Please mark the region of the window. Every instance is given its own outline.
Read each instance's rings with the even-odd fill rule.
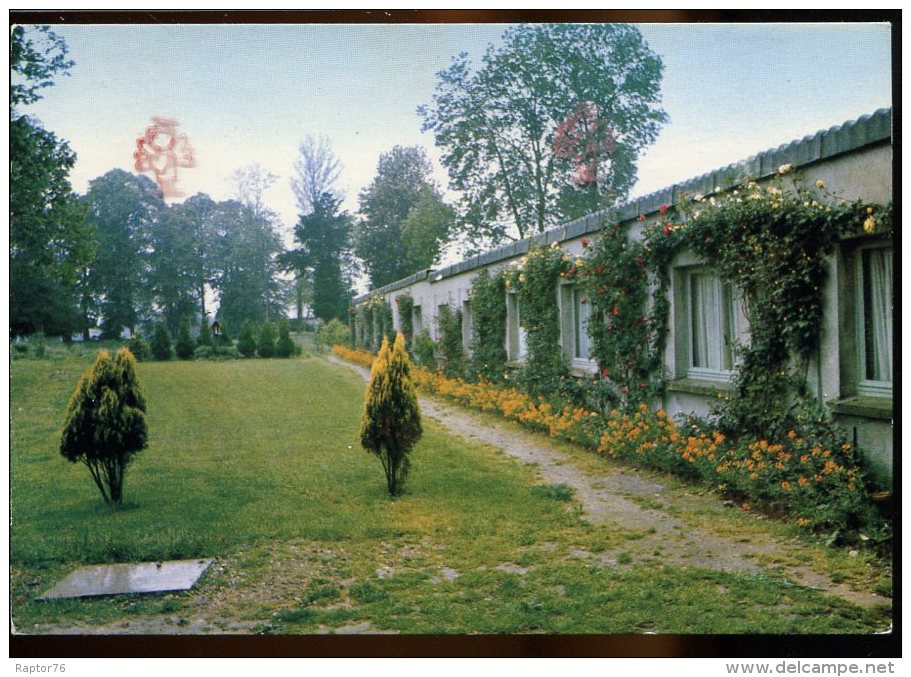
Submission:
[[[586,301],[580,289],[574,288],[572,292],[573,336],[573,359],[591,360],[590,342],[590,338],[588,334],[588,327],[590,312],[590,306]]]
[[[469,299],[462,302],[462,339],[463,349],[466,355],[470,354],[470,348],[472,337],[472,322],[471,305]]]
[[[859,358],[859,371],[858,394],[872,396],[892,396],[892,349],[893,253],[890,247],[863,247],[857,260],[857,325],[857,350]]]
[[[726,380],[730,378],[734,363],[734,344],[746,323],[742,312],[729,286],[722,283],[718,276],[704,269],[688,270],[685,275],[686,329],[686,374],[688,378],[715,380]]]
[[[571,284],[565,284],[560,287],[561,326],[561,341],[565,357],[580,367],[587,367],[592,360],[591,349],[591,342],[588,332],[588,327],[591,310],[590,303],[584,302],[585,296],[582,290]]]
[[[509,293],[507,297],[507,358],[511,361],[520,361],[525,359],[527,352],[527,333],[524,327],[521,326],[520,305],[516,293]]]
[[[422,318],[421,305],[414,305],[412,309],[412,323],[413,333],[415,337],[423,330]]]

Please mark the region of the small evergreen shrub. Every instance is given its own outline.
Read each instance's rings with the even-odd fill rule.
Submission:
[[[361,444],[366,450],[379,458],[383,467],[390,497],[401,495],[410,467],[410,452],[422,434],[420,415],[415,387],[410,374],[410,363],[402,334],[398,334],[391,350],[388,341],[384,336],[379,354],[373,365],[361,425]]]
[[[253,324],[248,320],[243,323],[239,337],[237,348],[241,355],[248,358],[253,358],[256,354],[257,346]]]
[[[427,330],[424,330],[415,337],[413,345],[413,351],[415,358],[419,365],[429,369],[436,369],[437,364],[435,356],[436,350],[436,345]]]
[[[150,347],[153,356],[155,360],[163,361],[170,360],[172,356],[172,346],[170,338],[166,328],[162,322],[156,325]]]
[[[69,403],[60,445],[61,454],[71,462],[81,462],[86,465],[105,502],[118,507],[122,503],[125,472],[133,456],[147,446],[146,400],[136,374],[134,355],[124,348],[112,360],[107,350],[100,351],[93,365],[81,378]]]
[[[228,331],[228,327],[224,321],[220,321],[220,335],[213,337],[213,342],[218,346],[233,346],[234,344],[233,340]]]
[[[199,333],[196,340],[196,346],[206,346],[210,347],[214,346],[212,334],[207,320],[203,317],[200,327]]]
[[[184,360],[188,360],[192,358],[196,346],[194,341],[191,336],[189,320],[185,318],[181,323],[175,345],[175,351],[179,359]]]
[[[257,346],[257,352],[260,357],[265,358],[270,358],[275,356],[276,345],[275,330],[271,323],[267,322],[262,325]]]
[[[206,345],[200,345],[195,348],[193,355],[193,359],[212,359],[216,356],[215,350],[212,346]]]
[[[137,361],[146,361],[152,358],[152,351],[150,346],[138,331],[126,344],[126,348],[133,354]]]
[[[297,354],[297,346],[290,336],[290,326],[287,319],[282,319],[279,323],[278,332],[279,336],[275,348],[275,357],[288,358]]]
[[[335,345],[350,346],[350,337],[349,328],[339,320],[333,318],[328,322],[321,325],[317,331],[315,339],[317,347],[321,349],[328,349]]]

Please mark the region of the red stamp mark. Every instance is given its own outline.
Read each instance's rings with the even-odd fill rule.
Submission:
[[[184,194],[177,187],[178,174],[177,167],[195,167],[195,155],[186,135],[177,132],[178,122],[172,119],[153,115],[151,126],[147,127],[143,136],[137,138],[136,149],[133,154],[136,170],[140,172],[153,172],[162,197],[180,197]]]

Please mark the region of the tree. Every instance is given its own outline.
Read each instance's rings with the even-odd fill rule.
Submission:
[[[296,355],[296,345],[290,336],[290,327],[287,318],[282,318],[278,325],[278,340],[275,346],[275,357],[288,358]]]
[[[238,351],[244,356],[249,358],[254,357],[256,353],[257,345],[253,324],[249,319],[243,323],[238,340]]]
[[[191,334],[190,323],[188,318],[184,318],[181,322],[175,345],[175,351],[179,359],[184,360],[188,360],[192,358],[196,346]]]
[[[156,360],[163,361],[170,360],[172,356],[172,347],[170,337],[166,326],[162,323],[157,323],[154,332],[150,346],[153,356]]]
[[[10,333],[20,335],[42,331],[47,334],[67,334],[79,328],[86,313],[80,311],[81,292],[78,286],[85,268],[93,256],[91,227],[84,220],[85,211],[72,190],[67,176],[77,158],[66,142],[45,129],[35,120],[18,113],[17,106],[32,104],[41,98],[40,90],[53,84],[54,75],[66,75],[73,62],[66,60],[66,44],[46,26],[28,29],[16,25],[11,31],[10,54],[11,81],[10,92],[10,163],[9,167],[10,229]]]
[[[88,220],[94,226],[96,235],[96,254],[89,273],[89,280],[93,290],[98,295],[104,337],[118,337],[124,327],[134,330],[139,321],[151,317],[154,297],[149,285],[149,254],[152,249],[152,238],[165,207],[155,183],[146,176],[132,174],[120,169],[114,169],[90,182],[85,201],[88,206]]]
[[[259,339],[257,343],[257,352],[260,357],[265,358],[270,358],[275,356],[276,342],[275,331],[273,325],[269,322],[265,322],[260,329]]]
[[[197,347],[204,346],[213,347],[214,343],[211,330],[207,318],[203,317],[200,324],[200,327],[196,342]]]
[[[300,246],[280,257],[285,269],[295,271],[299,279],[305,280],[312,289],[312,308],[314,316],[326,321],[344,316],[351,296],[350,276],[346,273],[350,266],[350,256],[348,246],[351,229],[351,219],[347,212],[338,212],[341,200],[324,191],[315,201],[312,212],[301,216],[295,228],[295,241]]]
[[[309,134],[300,145],[298,158],[294,161],[295,176],[291,178],[291,183],[297,202],[299,212],[303,217],[316,211],[316,204],[326,192],[335,197],[342,197],[336,193],[335,185],[341,173],[341,165],[331,148],[329,140],[322,136],[316,138]]]
[[[16,106],[34,103],[42,98],[38,91],[54,84],[53,78],[57,75],[69,76],[68,70],[74,65],[74,61],[66,59],[68,48],[63,38],[52,32],[48,25],[26,28],[22,26],[14,26],[11,31],[10,50],[10,62],[11,76],[10,95],[11,117]]]
[[[247,319],[257,323],[282,315],[284,306],[278,276],[279,268],[277,258],[282,250],[281,240],[268,219],[256,216],[254,210],[236,201],[219,202],[212,218],[215,230],[213,247],[212,286],[219,294],[219,319],[229,326],[240,327]]]
[[[264,194],[277,180],[278,176],[266,170],[258,163],[237,168],[232,174],[231,179],[234,186],[234,195],[239,202],[251,209],[257,218],[265,218],[271,220],[275,217],[275,213],[267,207],[264,201]]]
[[[162,209],[154,226],[147,235],[150,249],[148,256],[148,287],[157,306],[166,319],[170,331],[175,334],[183,316],[206,315],[206,287],[213,275],[215,228],[212,221],[217,209],[216,204],[206,194],[197,194],[180,203]]]
[[[82,376],[70,401],[60,445],[61,454],[71,462],[81,462],[86,465],[105,502],[117,506],[122,504],[124,479],[127,467],[133,456],[147,446],[146,400],[136,374],[136,360],[125,347],[112,359],[106,350],[100,351],[93,366]]]
[[[442,247],[447,241],[454,228],[456,214],[454,208],[443,201],[439,194],[431,190],[427,190],[420,197],[417,203],[411,208],[402,225],[402,236],[409,262],[417,270],[432,266],[440,253]]]
[[[439,198],[439,191],[432,179],[432,167],[423,148],[395,146],[392,150],[380,156],[377,173],[371,184],[359,194],[359,208],[362,219],[356,226],[354,235],[355,253],[365,264],[371,285],[375,288],[402,278],[419,270],[426,257],[426,251],[410,251],[403,235],[403,226],[412,209],[430,194]],[[426,239],[413,231],[408,238],[420,244]]]
[[[361,425],[361,444],[366,450],[379,458],[384,470],[389,496],[400,496],[410,469],[410,452],[423,433],[416,391],[410,375],[410,366],[403,335],[399,332],[391,349],[385,336],[380,351],[373,365]]]
[[[642,149],[654,141],[667,116],[658,103],[663,64],[632,24],[525,24],[505,30],[501,47],[488,46],[479,69],[472,72],[466,52],[455,57],[448,69],[440,72],[431,105],[419,107],[424,131],[432,131],[450,178],[450,188],[461,192],[461,226],[479,248],[492,242],[525,237],[595,209],[606,208],[627,196],[636,179],[636,161]],[[588,140],[599,139],[597,158],[584,153],[567,156],[553,150],[554,135],[562,123],[574,117],[564,128],[580,124]],[[580,166],[589,168],[586,180],[579,184]]]

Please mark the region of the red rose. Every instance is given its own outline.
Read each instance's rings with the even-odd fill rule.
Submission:
[[[613,306],[612,311],[613,316],[618,316],[619,314],[619,310],[617,306]]]
[[[609,369],[606,367],[604,367],[601,371],[601,375],[605,378],[609,377]]]
[[[661,215],[665,215],[669,208],[670,207],[666,204],[661,204],[659,208],[659,214]]]
[[[644,221],[646,218],[644,214],[640,214],[638,217],[639,222],[640,221]]]
[[[662,230],[665,235],[669,235],[671,232],[670,226],[669,225],[665,225]]]
[[[585,297],[584,296],[580,298],[580,302],[581,304],[585,304],[587,302]]]
[[[588,245],[588,239],[584,237],[581,239],[581,243],[583,247],[587,247]]]
[[[643,382],[640,382],[639,386],[644,389],[646,386],[647,385]]]

